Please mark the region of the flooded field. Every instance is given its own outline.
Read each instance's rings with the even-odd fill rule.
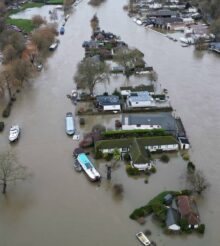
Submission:
[[[34,175],[31,180],[9,187],[7,197],[0,196],[0,231],[1,245],[8,246],[26,246],[45,245],[49,246],[70,245],[113,246],[111,245],[129,246],[140,245],[134,235],[140,230],[150,229],[152,233],[151,239],[156,241],[158,245],[171,246],[182,245],[196,246],[207,245],[218,246],[220,239],[218,226],[220,217],[219,162],[220,126],[220,115],[218,110],[220,101],[219,69],[220,57],[208,52],[195,52],[193,47],[182,48],[179,42],[175,43],[162,35],[136,25],[127,15],[122,8],[126,1],[108,0],[98,8],[93,8],[84,1],[80,3],[67,22],[65,35],[61,36],[59,47],[49,59],[46,67],[37,78],[30,82],[18,96],[10,117],[5,120],[6,126],[5,130],[0,136],[0,150],[12,148],[16,153],[21,164],[28,166]],[[103,178],[101,184],[91,184],[83,173],[76,173],[73,168],[72,152],[78,143],[65,135],[65,114],[70,111],[74,112],[75,108],[66,96],[74,88],[73,79],[77,64],[83,57],[84,53],[82,42],[89,39],[91,32],[89,21],[95,12],[99,16],[101,27],[118,35],[128,44],[141,50],[145,55],[146,62],[154,67],[160,77],[158,82],[163,87],[168,89],[170,98],[176,114],[181,116],[192,146],[190,153],[192,161],[203,170],[212,186],[198,202],[199,209],[202,222],[206,224],[207,228],[205,235],[201,237],[195,234],[186,236],[166,236],[158,226],[151,218],[147,218],[147,222],[143,227],[129,219],[129,215],[135,208],[145,204],[150,199],[161,191],[168,189],[180,189],[186,187],[181,177],[187,165],[178,154],[172,155],[169,164],[156,163],[158,172],[149,178],[149,184],[144,184],[144,178],[133,179],[127,177],[123,163],[113,171],[110,184],[106,179],[105,163],[101,162],[97,163]],[[114,126],[114,122],[118,115],[114,119],[110,116],[86,117],[86,125],[81,129],[76,118],[78,130],[82,133],[90,131],[94,124],[104,124],[110,128]],[[16,122],[22,127],[21,138],[17,144],[10,146],[7,140],[9,127]],[[120,198],[114,197],[111,186],[116,183],[123,184],[125,194]],[[101,92],[114,90],[114,86],[126,82],[118,77],[115,82],[107,85]]]

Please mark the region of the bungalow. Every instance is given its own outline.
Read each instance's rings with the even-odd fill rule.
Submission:
[[[149,152],[159,150],[165,151],[178,150],[178,142],[171,136],[162,136],[160,137],[153,137],[131,138],[117,139],[105,140],[101,140],[96,142],[95,145],[95,150],[99,150],[103,153],[113,153],[115,149],[119,150],[122,156],[126,153],[130,153],[129,154],[131,158],[131,162],[132,166],[140,170],[150,169],[152,165],[150,160],[149,157]]]
[[[147,107],[154,107],[155,105],[154,99],[151,97],[148,91],[141,91],[137,92],[131,92],[129,96],[128,94],[127,101],[126,100],[128,107],[134,108]]]
[[[98,96],[97,95],[96,100],[95,104],[96,106],[99,110],[108,111],[120,111],[121,109],[120,100],[118,96]]]
[[[187,196],[183,195],[177,197],[177,203],[179,214],[180,212],[181,219],[185,219],[188,223],[189,228],[198,228],[200,221],[198,211],[195,202],[192,197]]]
[[[122,130],[128,130],[143,129],[147,129],[151,130],[152,129],[163,129],[168,132],[174,135],[176,135],[177,131],[176,119],[173,117],[171,113],[168,113],[164,112],[162,113],[142,114],[143,115],[138,114],[126,115],[122,115]]]
[[[180,217],[180,216],[177,210],[173,208],[169,207],[167,211],[166,218],[166,226],[169,230],[174,231],[179,231],[180,229],[179,223]]]

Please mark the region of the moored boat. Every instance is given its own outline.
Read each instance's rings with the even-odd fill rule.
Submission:
[[[142,244],[147,246],[151,244],[151,243],[144,233],[142,232],[140,232],[136,234],[136,236],[138,239]]]
[[[96,181],[100,180],[101,176],[97,170],[95,168],[92,163],[84,152],[80,149],[76,149],[74,152],[74,155],[77,161],[87,175],[91,181]]]
[[[66,115],[66,131],[67,135],[73,135],[75,133],[75,129],[73,116],[71,112],[68,112]]]
[[[9,133],[9,141],[12,142],[16,141],[19,137],[20,133],[20,127],[17,125],[15,125],[11,127]]]

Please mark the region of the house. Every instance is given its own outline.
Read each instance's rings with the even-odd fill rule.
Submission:
[[[180,212],[181,219],[185,219],[188,223],[189,228],[198,228],[200,221],[198,212],[195,201],[194,201],[192,197],[184,195],[182,195],[177,197],[177,203],[179,214]]]
[[[177,16],[177,12],[169,10],[163,9],[162,10],[152,11],[148,12],[147,14],[147,18],[162,18],[160,17],[168,18],[175,17]]]
[[[167,210],[166,219],[166,225],[167,229],[171,230],[172,231],[179,231],[180,229],[180,228],[179,224],[180,216],[177,210],[171,207],[170,206]]]
[[[163,112],[159,113],[143,114],[122,115],[122,130],[126,130],[145,129],[150,129],[148,130],[155,129],[163,129],[167,132],[172,134],[175,135],[177,134],[177,129],[176,120],[172,115],[171,113]]]
[[[149,107],[154,107],[155,105],[154,99],[151,97],[148,91],[138,91],[136,92],[131,92],[129,96],[128,94],[127,101],[127,106],[132,108]]]
[[[180,149],[181,149],[185,150],[190,148],[190,144],[188,139],[185,137],[178,137],[178,138],[180,145]]]
[[[149,152],[154,151],[160,150],[163,151],[173,151],[178,150],[178,142],[171,136],[158,136],[156,137],[152,137],[130,138],[125,138],[117,139],[103,140],[97,141],[95,144],[95,149],[100,151],[103,153],[113,153],[115,149],[119,150],[122,156],[122,158],[125,153],[129,153],[129,154],[131,158],[131,162],[132,166],[140,170],[150,169],[152,165],[150,160],[149,157]]]
[[[120,87],[120,92],[122,96],[128,96],[133,92],[140,91],[144,90],[142,91],[147,91],[151,96],[155,94],[154,90],[154,86],[152,85],[141,85],[136,87],[128,86],[124,87]]]
[[[112,96],[98,96],[97,95],[96,100],[95,104],[96,106],[99,110],[108,111],[120,111],[121,109],[120,100],[118,96],[114,96],[110,95]]]

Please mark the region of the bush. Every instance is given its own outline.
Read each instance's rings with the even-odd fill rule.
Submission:
[[[189,225],[186,219],[180,219],[180,226],[182,231],[187,232],[190,230]]]
[[[149,180],[148,182],[148,178],[145,178],[144,183],[147,184],[148,184]]]
[[[182,156],[183,160],[188,161],[190,158],[188,153],[183,153]]]
[[[116,88],[112,94],[113,95],[118,96],[121,100],[122,96],[121,93],[120,93]]]
[[[130,165],[127,165],[126,167],[126,171],[128,175],[132,176],[136,176],[140,175],[140,171],[136,168],[134,168]]]
[[[111,153],[105,153],[104,155],[103,153],[103,158],[107,161],[111,161],[113,157],[113,154]]]
[[[124,154],[123,158],[125,162],[129,162],[131,159],[129,153],[125,153],[127,154]]]
[[[81,125],[85,125],[85,118],[80,118],[79,122],[80,124]]]
[[[168,163],[170,159],[168,158],[170,157],[165,154],[163,154],[160,158],[161,161],[165,163]]]
[[[201,234],[204,234],[205,230],[205,224],[200,224],[196,231]]]
[[[119,196],[120,194],[121,196],[124,191],[123,185],[121,184],[115,184],[113,187],[113,191],[115,195]]]
[[[95,153],[94,158],[97,159],[101,159],[103,156],[102,152],[99,150],[98,149]]]
[[[152,166],[150,170],[151,173],[156,173],[157,171],[156,167],[154,166]]]
[[[188,172],[193,173],[195,170],[196,169],[194,164],[192,163],[194,162],[188,162],[187,166],[187,170]]]
[[[6,118],[9,117],[11,111],[11,107],[9,103],[6,108],[3,110],[2,117]]]
[[[4,122],[0,122],[0,131],[1,133],[4,129]]]

